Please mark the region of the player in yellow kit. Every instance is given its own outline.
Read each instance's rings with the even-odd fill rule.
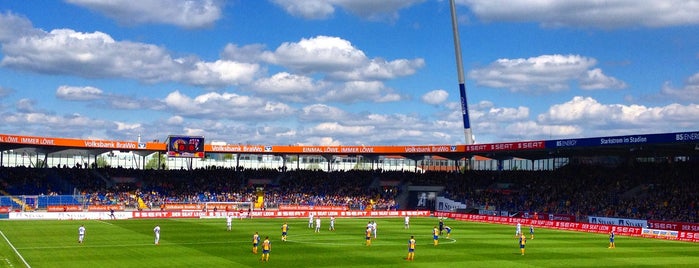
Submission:
[[[526,236],[524,234],[520,234],[519,243],[521,254],[522,255],[524,255],[525,249],[526,240]]]
[[[282,225],[281,229],[282,231],[282,235],[281,240],[283,241],[287,241],[287,234],[289,227],[287,223],[286,222]]]
[[[371,246],[372,231],[373,230],[369,227],[368,226],[365,232],[366,238],[366,246]]]
[[[266,237],[264,241],[262,242],[262,246],[263,252],[260,261],[265,261],[265,262],[269,261],[269,256],[271,249],[271,243],[269,239],[269,237]]]
[[[414,261],[414,252],[416,244],[416,242],[413,235],[411,237],[408,242],[408,254],[406,260],[412,261],[413,259]]]
[[[435,226],[434,225],[433,232],[433,242],[434,246],[437,246],[439,242],[439,236],[440,232],[438,228]]]
[[[256,233],[253,236],[253,243],[252,252],[255,254],[259,253],[258,252],[258,245],[260,241],[260,238],[258,232],[254,232]]]

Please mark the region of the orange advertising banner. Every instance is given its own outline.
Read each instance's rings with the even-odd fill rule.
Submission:
[[[15,135],[8,135],[0,134],[0,143],[6,143],[39,146],[49,146],[64,147],[88,149],[100,148],[118,150],[144,150],[165,151],[165,143],[143,142],[140,143],[136,141],[114,141],[90,139],[85,140],[81,139],[58,138],[50,137],[27,136]]]
[[[116,211],[124,211],[124,206],[122,205],[89,205],[88,207],[88,211],[109,211],[112,209]]]
[[[82,211],[82,206],[78,205],[50,205],[48,206],[47,207],[47,212],[77,212]]]
[[[344,206],[319,206],[299,205],[279,205],[278,209],[281,210],[316,210],[337,211],[344,211],[349,210],[348,207]]]
[[[171,211],[175,210],[179,211],[180,210],[199,210],[203,209],[203,206],[198,204],[163,204],[162,207],[163,210]]]
[[[404,146],[366,146],[362,145],[348,146],[277,145],[254,145],[232,144],[219,145],[205,144],[203,149],[207,153],[238,153],[261,154],[331,154],[338,155],[371,154],[399,155],[424,154],[471,153],[516,150],[526,150],[545,149],[545,141],[526,141],[522,142],[512,142],[488,144],[462,145],[426,145]],[[111,141],[107,140],[59,138],[0,134],[0,143],[19,144],[36,146],[63,147],[83,149],[91,149],[100,148],[112,150],[133,150],[157,151],[166,152],[166,142]]]

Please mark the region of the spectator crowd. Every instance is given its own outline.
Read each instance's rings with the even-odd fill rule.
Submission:
[[[419,172],[374,170],[324,171],[275,169],[209,168],[189,170],[150,170],[115,168],[71,167],[38,168],[20,167],[0,167],[0,191],[5,195],[79,195],[85,198],[87,204],[120,204],[133,209],[139,197],[153,210],[166,203],[233,202],[254,202],[261,192],[264,197],[264,209],[272,209],[282,205],[337,206],[363,210],[368,208],[379,210],[411,209],[404,200],[408,186],[443,186],[445,190],[438,194],[471,207],[513,212],[574,215],[581,220],[588,216],[599,216],[684,222],[697,222],[697,202],[699,190],[699,169],[695,162],[641,163],[636,162],[615,166],[572,164],[553,170],[510,170],[494,171],[470,170],[463,172]],[[383,182],[399,182],[391,185]]]

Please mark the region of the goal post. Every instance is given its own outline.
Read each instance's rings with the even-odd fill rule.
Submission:
[[[210,212],[214,211],[215,212],[235,212],[240,213],[242,219],[243,218],[249,216],[249,212],[251,212],[254,208],[254,202],[248,201],[250,202],[204,202],[203,205],[205,211]]]

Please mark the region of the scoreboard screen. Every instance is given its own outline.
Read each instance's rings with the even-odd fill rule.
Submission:
[[[167,157],[204,158],[205,157],[204,146],[204,137],[200,136],[185,136],[169,135],[167,141]]]

